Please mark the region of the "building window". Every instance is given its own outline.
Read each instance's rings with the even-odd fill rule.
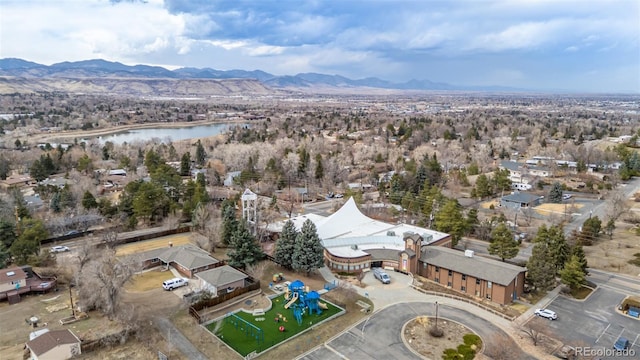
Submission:
[[[465,286],[461,286],[461,290],[462,292],[466,292],[466,287]]]
[[[486,298],[490,300],[491,299],[491,295],[489,293],[488,295],[487,293]]]
[[[433,280],[438,283],[440,282],[439,279],[439,278],[438,279],[437,277]]]
[[[493,282],[489,281],[487,283],[487,288],[490,288],[488,289],[492,288],[492,283]]]
[[[466,276],[464,273],[462,276],[462,280],[465,281],[466,280]]]
[[[437,265],[435,268],[435,272],[438,273],[440,269]]]
[[[447,282],[447,286],[450,287],[452,286],[452,283],[451,282]]]
[[[427,263],[423,263],[423,268],[427,269],[425,268],[427,268]]]
[[[448,275],[451,276],[453,275],[453,271],[452,270],[448,270]]]
[[[476,279],[476,285],[480,285],[480,279]]]
[[[159,261],[159,259],[157,258],[155,258],[151,260],[151,263],[155,263]]]

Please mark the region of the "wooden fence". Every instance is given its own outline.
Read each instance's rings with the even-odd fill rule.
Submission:
[[[454,295],[438,292],[426,290],[412,285],[414,289],[427,295],[439,296],[442,297],[449,298],[464,302],[478,307],[493,314],[501,317],[509,321],[513,321],[517,318],[514,316],[510,316],[500,312],[490,307],[484,305],[475,301],[462,297]]]
[[[201,324],[202,318],[198,312],[204,309],[215,306],[239,296],[252,291],[260,289],[260,281],[256,281],[252,279],[247,280],[253,283],[245,287],[239,288],[231,292],[222,294],[216,297],[209,299],[200,301],[190,306],[189,311],[190,315],[194,317]]]

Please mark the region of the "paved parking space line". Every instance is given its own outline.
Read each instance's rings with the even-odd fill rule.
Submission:
[[[611,325],[610,322],[598,337],[595,342],[596,343],[598,343],[602,336],[604,335]]]
[[[331,351],[341,358],[347,360],[349,360],[349,358],[348,358],[341,353],[336,350],[337,349],[332,348],[329,344],[325,344],[324,347]]]

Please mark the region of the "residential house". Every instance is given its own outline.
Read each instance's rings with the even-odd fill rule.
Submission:
[[[223,181],[223,185],[226,187],[232,187],[234,184],[234,179],[239,176],[240,176],[241,172],[242,171],[233,171],[227,173],[225,178]]]
[[[31,359],[38,360],[57,360],[68,359],[81,354],[81,341],[71,330],[67,329],[61,330],[54,330],[46,332],[40,335],[26,343],[26,347],[30,351]]]
[[[200,289],[211,292],[213,296],[217,296],[221,293],[231,292],[237,288],[241,288],[246,286],[246,279],[250,276],[228,265],[224,265],[215,268],[197,273],[196,276],[200,283]]]
[[[509,171],[509,179],[514,183],[521,183],[525,182],[523,178],[524,176],[524,170],[520,163],[513,161],[508,160],[500,162],[499,169],[503,170],[506,169]]]
[[[31,176],[27,174],[22,175],[12,175],[3,180],[0,180],[0,188],[6,191],[10,188],[21,188],[29,186],[35,181]]]
[[[23,196],[23,198],[28,209],[34,211],[39,209],[44,205],[44,201],[40,198],[39,194],[35,194],[33,195]]]
[[[539,196],[526,193],[516,192],[511,193],[511,194],[504,196],[500,199],[500,206],[501,206],[513,209],[522,208],[530,208],[539,205],[542,198]]]
[[[173,267],[184,276],[192,279],[196,273],[218,267],[223,265],[223,263],[209,255],[209,253],[195,246],[187,244],[188,245],[172,246],[148,251],[141,254],[144,268],[151,268],[157,266]]]
[[[22,266],[20,267],[14,267],[0,270],[0,300],[8,299],[9,303],[12,304],[19,302],[21,294],[32,292],[46,292],[56,287],[57,283],[55,278],[44,278],[34,272],[30,266]]]
[[[422,248],[422,252],[419,259],[417,274],[430,280],[460,292],[468,294],[500,304],[509,304],[520,297],[524,291],[525,274],[526,268],[491,259],[475,256],[472,251],[460,251],[448,248],[435,246],[427,246]]]
[[[12,291],[18,290],[21,288],[25,288],[27,284],[26,283],[27,275],[22,268],[18,267],[12,267],[14,268],[4,269],[0,270],[0,298],[7,297],[7,294]]]

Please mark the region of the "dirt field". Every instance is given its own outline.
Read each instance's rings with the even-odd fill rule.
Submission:
[[[535,211],[542,215],[559,214],[557,215],[569,214],[574,213],[584,206],[583,204],[562,203],[558,204],[552,203],[545,203],[539,205],[535,207]]]
[[[42,295],[23,296],[21,303],[10,305],[6,302],[0,303],[0,326],[2,334],[0,338],[0,347],[11,347],[2,350],[0,358],[12,358],[17,355],[22,356],[22,347],[29,337],[29,333],[44,327],[54,330],[68,328],[81,338],[88,339],[98,334],[114,330],[114,324],[104,318],[100,313],[89,312],[89,318],[66,326],[59,324],[60,319],[71,316],[71,311],[69,305],[69,291],[62,290]],[[24,320],[33,316],[40,318],[39,328],[33,328]]]
[[[177,234],[158,238],[149,240],[132,243],[119,246],[116,249],[116,255],[119,256],[137,253],[169,246],[171,242],[174,246],[188,244],[190,243],[190,233],[184,233],[182,234]]]
[[[170,271],[163,271],[162,272],[163,268],[154,268],[154,269],[135,275],[131,281],[125,285],[125,290],[132,292],[144,292],[158,288],[163,281],[170,279],[174,277],[173,273]]]
[[[611,240],[608,235],[601,234],[599,240],[592,246],[585,246],[584,250],[588,261],[589,267],[636,276],[640,276],[640,267],[628,263],[628,261],[634,258],[633,254],[640,252],[640,236],[636,235],[632,225],[620,222],[616,222],[616,228]]]
[[[438,328],[444,331],[444,336],[440,338],[434,338],[429,334],[429,330],[435,322],[435,318],[426,318],[429,320],[425,323],[420,322],[424,317],[410,321],[405,328],[404,334],[405,339],[409,346],[422,355],[430,359],[437,359],[441,358],[445,349],[456,349],[458,345],[463,344],[463,335],[473,333],[470,329],[456,322],[439,319],[438,324]]]

